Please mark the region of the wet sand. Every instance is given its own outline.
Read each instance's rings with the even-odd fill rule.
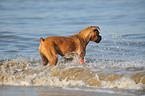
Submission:
[[[90,92],[84,91],[70,90],[66,90],[61,88],[55,87],[22,87],[6,86],[0,86],[0,96],[128,96],[126,95],[114,94],[99,92]]]

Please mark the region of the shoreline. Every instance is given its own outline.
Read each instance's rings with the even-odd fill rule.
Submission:
[[[127,96],[129,95],[116,94],[112,93],[98,92],[80,91],[82,90],[69,90],[63,89],[59,87],[33,87],[17,86],[0,86],[0,95],[3,96]]]

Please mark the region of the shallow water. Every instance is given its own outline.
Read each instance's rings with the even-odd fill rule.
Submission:
[[[0,65],[0,85],[25,86],[52,86],[61,87],[65,89],[72,90],[88,90],[96,91],[100,90],[110,92],[117,92],[129,94],[144,94],[145,86],[145,9],[145,0],[125,0],[117,1],[111,0],[108,2],[107,0],[95,1],[97,0],[82,1],[78,2],[77,0],[69,1],[62,0],[64,1],[55,0],[51,1],[43,0],[39,1],[31,0],[26,0],[22,1],[16,0],[7,0],[3,1],[0,1]],[[101,28],[100,32],[102,37],[102,41],[98,44],[91,41],[87,47],[87,53],[85,59],[85,64],[79,66],[78,58],[72,62],[64,62],[63,58],[59,57],[58,65],[54,67],[42,66],[41,59],[39,55],[38,48],[40,42],[39,38],[41,37],[45,38],[49,36],[67,36],[71,35],[76,34],[85,28],[92,25],[95,25]]]

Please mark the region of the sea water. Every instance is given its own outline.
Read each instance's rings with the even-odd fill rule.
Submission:
[[[145,95],[145,86],[145,0],[122,0],[118,1],[110,0],[98,0],[80,1],[74,0],[70,1],[64,0],[40,0],[42,1],[34,0],[1,0],[0,3],[0,86],[6,85],[15,86],[52,86],[61,87],[68,90],[77,90],[101,92],[105,92],[119,94],[128,94]],[[67,36],[75,34],[92,25],[99,26],[101,30],[100,33],[102,37],[102,41],[98,44],[93,42],[89,42],[86,51],[85,62],[83,65],[79,65],[79,60],[77,59],[73,62],[64,62],[63,58],[59,56],[59,58],[57,66],[50,67],[46,66],[42,66],[42,64],[38,49],[40,41],[40,37],[45,38],[49,36]]]

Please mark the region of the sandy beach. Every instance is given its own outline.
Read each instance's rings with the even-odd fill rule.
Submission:
[[[127,95],[114,94],[99,92],[92,92],[84,91],[70,90],[66,90],[61,88],[55,87],[22,87],[6,86],[0,86],[0,96],[129,96]]]

